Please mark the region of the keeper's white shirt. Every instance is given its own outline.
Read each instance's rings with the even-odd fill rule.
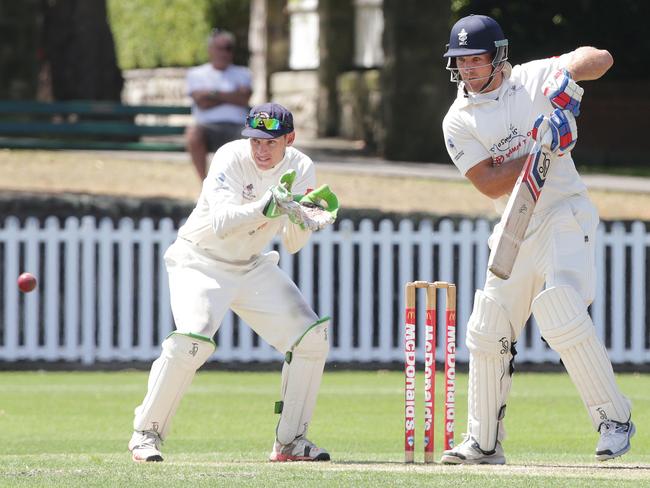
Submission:
[[[179,230],[179,237],[199,247],[217,261],[240,264],[252,261],[263,251],[276,234],[280,233],[285,246],[290,253],[295,253],[307,243],[311,233],[290,222],[285,215],[272,219],[265,217],[260,209],[259,201],[271,185],[277,185],[281,176],[289,169],[295,169],[297,174],[292,189],[292,193],[303,193],[309,188],[314,188],[316,181],[315,169],[312,160],[300,151],[290,146],[286,148],[285,156],[275,167],[267,170],[259,170],[252,157],[249,139],[241,139],[225,144],[215,153],[196,206],[185,223]]]
[[[187,92],[189,96],[196,90],[202,90],[234,92],[241,88],[251,88],[251,75],[249,69],[243,66],[231,65],[224,70],[215,69],[210,63],[206,63],[189,69],[186,76]],[[248,112],[247,107],[226,103],[205,109],[201,109],[194,103],[192,107],[192,114],[198,123],[215,123],[222,122],[237,123],[243,126]]]
[[[456,99],[442,122],[445,142],[450,157],[463,175],[480,161],[491,158],[495,164],[506,164],[514,159],[528,154],[534,142],[531,133],[534,122],[540,114],[549,115],[554,108],[549,100],[542,92],[542,84],[557,69],[566,66],[572,54],[568,53],[559,57],[539,60],[514,66],[510,75],[497,90],[480,95],[465,94],[461,83]],[[586,192],[586,188],[576,169],[570,153],[554,160],[534,212],[539,213],[572,195]],[[500,213],[504,210],[508,198],[506,194],[494,202]]]

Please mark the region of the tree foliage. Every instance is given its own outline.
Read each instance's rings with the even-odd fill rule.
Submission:
[[[118,54],[118,63],[122,69],[163,67],[168,66],[190,66],[202,63],[207,61],[206,40],[212,28],[217,27],[232,31],[237,36],[237,45],[234,62],[247,64],[247,37],[249,0],[108,0],[110,18]]]
[[[576,0],[572,1],[546,0],[513,1],[505,2],[496,0],[452,0],[452,9],[455,15],[451,23],[461,17],[471,13],[490,15],[499,22],[509,40],[511,60],[517,63],[564,53],[582,45],[590,45],[607,49],[611,52],[615,60],[614,66],[607,76],[613,80],[638,80],[650,77],[650,64],[642,62],[650,48],[650,37],[644,35],[646,22],[650,15],[650,2],[643,0]]]

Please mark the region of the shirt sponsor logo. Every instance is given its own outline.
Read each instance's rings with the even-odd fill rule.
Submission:
[[[502,163],[524,147],[530,134],[529,132],[525,135],[520,133],[518,128],[511,124],[508,129],[508,134],[496,142],[490,149],[494,163],[498,165]]]

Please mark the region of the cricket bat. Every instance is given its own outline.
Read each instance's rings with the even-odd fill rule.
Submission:
[[[488,264],[488,269],[501,279],[507,280],[510,276],[520,248],[526,233],[531,218],[545,182],[552,162],[553,154],[547,151],[543,151],[541,145],[536,141],[533,146],[512,191],[501,219],[502,224],[502,232],[491,251]]]

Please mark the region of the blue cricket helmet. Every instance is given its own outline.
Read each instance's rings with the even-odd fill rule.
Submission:
[[[450,81],[460,84],[461,78],[456,63],[456,58],[460,56],[470,56],[488,53],[493,53],[491,61],[492,71],[481,91],[481,92],[489,85],[496,73],[503,70],[507,66],[508,52],[508,42],[499,24],[493,18],[483,15],[469,15],[457,21],[451,30],[449,43],[443,57],[447,59],[447,69],[451,74]]]
[[[474,55],[497,51],[501,48],[505,47],[509,44],[500,26],[493,18],[483,15],[470,15],[461,19],[455,23],[451,30],[449,43],[447,46],[447,50],[443,56],[445,58]]]

